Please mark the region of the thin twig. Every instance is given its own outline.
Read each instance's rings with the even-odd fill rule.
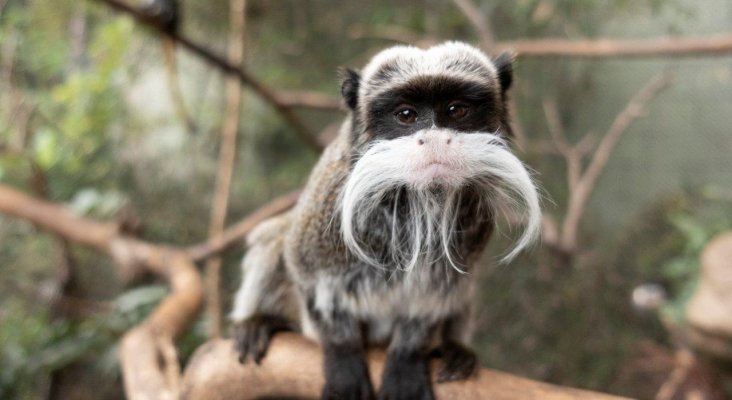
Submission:
[[[187,106],[181,89],[178,71],[178,64],[176,58],[176,54],[175,43],[165,36],[161,41],[164,61],[171,101],[179,120],[181,120],[189,134],[192,135],[196,133],[198,129],[197,125],[190,113]]]
[[[478,35],[481,46],[485,49],[491,49],[494,45],[495,41],[489,21],[478,7],[470,0],[453,0],[453,2],[473,27]]]
[[[513,96],[509,96],[508,103],[509,114],[512,118],[510,122],[513,135],[513,141],[516,146],[523,151],[528,151],[529,141],[522,123],[518,117],[518,108],[516,100]]]
[[[662,385],[656,395],[655,400],[671,400],[678,394],[679,390],[684,382],[688,377],[693,367],[695,362],[693,353],[687,349],[677,350],[674,361],[674,368],[666,381]]]
[[[582,167],[581,163],[582,159],[582,154],[573,146],[568,141],[564,131],[565,131],[556,102],[548,99],[543,100],[543,106],[547,123],[548,129],[554,145],[559,153],[563,156],[567,165],[567,179],[570,192],[574,191],[579,181]]]
[[[300,191],[293,191],[274,199],[227,229],[220,234],[208,239],[206,242],[189,247],[186,251],[194,261],[199,262],[207,259],[226,250],[230,247],[238,243],[243,243],[243,238],[258,224],[262,221],[272,216],[283,212],[294,206],[299,196]]]
[[[226,82],[226,107],[219,151],[219,157],[210,223],[209,237],[213,237],[221,233],[224,229],[228,207],[228,202],[235,164],[236,146],[241,104],[241,90],[240,81],[234,77],[229,77]],[[221,267],[221,258],[217,256],[207,260],[205,268],[207,275],[207,312],[209,323],[209,338],[215,338],[220,337],[221,329],[220,271]],[[246,0],[230,0],[230,30],[228,46],[228,58],[231,63],[242,64],[244,57],[244,51],[246,16]]]
[[[598,179],[605,167],[613,150],[630,125],[642,115],[647,105],[653,98],[658,93],[669,85],[672,79],[672,74],[667,72],[654,77],[632,98],[626,106],[616,117],[611,126],[602,138],[589,163],[571,192],[566,214],[562,226],[561,246],[568,251],[576,250],[577,242],[578,226],[583,215],[588,201]]]

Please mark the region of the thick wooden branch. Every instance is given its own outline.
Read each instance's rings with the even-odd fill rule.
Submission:
[[[322,373],[322,353],[318,345],[294,333],[282,333],[275,337],[267,355],[259,366],[251,362],[244,365],[239,364],[231,340],[214,340],[200,347],[189,362],[183,377],[182,394],[186,400],[212,399],[242,400],[264,398],[318,398],[324,381]],[[465,381],[433,385],[437,399],[489,399],[493,400],[512,399],[575,400],[586,399],[601,400],[620,399],[613,396],[543,383],[491,370],[481,369],[476,377]],[[368,356],[372,380],[378,389],[385,358],[383,351],[371,351]]]
[[[120,348],[120,355],[127,397],[134,399],[174,399],[178,397],[180,373],[173,340],[178,335],[183,332],[195,316],[202,302],[202,287],[199,275],[189,255],[176,248],[147,243],[121,234],[116,224],[104,223],[78,216],[61,206],[33,198],[4,185],[0,185],[0,214],[23,219],[66,239],[93,247],[111,255],[119,266],[121,275],[135,275],[147,270],[162,276],[169,282],[171,292],[143,323],[129,331],[123,338]]]

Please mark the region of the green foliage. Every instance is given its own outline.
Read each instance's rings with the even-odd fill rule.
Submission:
[[[40,129],[36,134],[32,149],[37,163],[43,168],[52,172],[54,178],[60,179],[71,176],[78,182],[99,182],[110,175],[114,166],[109,161],[109,146],[113,144],[109,132],[123,114],[123,105],[120,101],[122,95],[118,85],[119,66],[127,48],[132,30],[131,22],[126,19],[118,19],[99,27],[90,45],[89,56],[93,66],[87,70],[73,72],[60,83],[50,88],[50,97],[40,99],[40,112],[48,119],[54,121],[53,125]]]
[[[12,299],[6,299],[3,304],[3,311],[0,315],[0,341],[3,345],[0,349],[0,362],[3,366],[0,376],[0,398],[7,398],[34,393],[40,395],[46,375],[77,360],[103,345],[108,345],[110,338],[101,337],[96,327],[91,322],[76,324],[63,320],[53,320],[46,311],[29,312],[29,305]]]

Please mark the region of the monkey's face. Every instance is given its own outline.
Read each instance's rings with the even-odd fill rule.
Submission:
[[[342,195],[342,230],[347,245],[362,258],[369,256],[358,244],[359,231],[366,232],[370,217],[393,198],[393,194],[406,192],[408,221],[412,226],[408,232],[392,232],[392,236],[408,237],[410,265],[417,263],[418,253],[435,253],[423,246],[441,247],[439,256],[451,258],[450,247],[454,245],[453,231],[458,228],[455,223],[462,196],[469,192],[478,206],[475,218],[489,218],[502,212],[525,216],[527,229],[509,258],[537,236],[540,213],[536,190],[525,167],[510,151],[503,138],[510,135],[504,94],[511,84],[511,57],[502,56],[492,61],[477,49],[461,43],[448,43],[425,50],[409,47],[397,47],[380,52],[364,69],[361,77],[350,70],[342,89],[346,102],[352,109],[355,122],[353,136],[355,162]]]

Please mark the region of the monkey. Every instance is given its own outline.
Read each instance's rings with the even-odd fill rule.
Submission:
[[[247,238],[249,249],[242,262],[244,279],[235,297],[231,315],[234,343],[241,362],[263,360],[272,336],[282,330],[298,330],[323,346],[325,383],[321,393],[324,399],[434,399],[428,361],[432,355],[439,354],[437,382],[467,379],[476,372],[479,360],[469,345],[472,330],[471,301],[475,287],[474,270],[500,218],[521,222],[522,230],[500,262],[507,262],[534,243],[540,234],[540,196],[528,168],[511,152],[507,92],[513,81],[513,57],[506,53],[493,58],[463,42],[446,42],[426,49],[400,45],[377,53],[362,70],[344,69],[341,93],[348,113],[336,138],[327,146],[309,177],[295,207],[258,225]],[[380,390],[375,394],[363,353],[369,346],[384,346],[387,355]]]

